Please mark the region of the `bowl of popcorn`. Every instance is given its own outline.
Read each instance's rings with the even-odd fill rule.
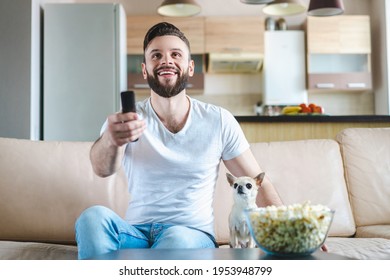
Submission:
[[[303,256],[311,254],[322,246],[325,241],[333,219],[334,211],[323,205],[312,205],[309,203],[295,204],[284,206],[271,206],[245,210],[247,221],[251,234],[259,248],[270,254],[282,256]]]

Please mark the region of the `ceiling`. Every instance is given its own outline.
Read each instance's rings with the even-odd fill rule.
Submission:
[[[202,12],[198,16],[258,16],[266,18],[267,16],[261,12],[264,5],[250,5],[241,3],[240,0],[196,0],[202,8]],[[136,15],[157,15],[157,9],[163,0],[41,0],[41,2],[65,2],[74,3],[72,2],[81,3],[121,3],[126,11],[127,16]],[[290,16],[285,17],[287,24],[290,29],[295,29],[304,23],[306,17],[305,13],[300,15]],[[354,6],[361,6],[368,3],[368,0],[353,0]],[[344,0],[345,10],[346,8],[345,14],[349,14],[350,8],[348,4],[351,0]],[[310,0],[295,0],[308,7]]]

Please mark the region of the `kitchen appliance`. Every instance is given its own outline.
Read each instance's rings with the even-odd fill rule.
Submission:
[[[40,1],[33,1],[17,0],[7,1],[1,0],[0,3],[0,137],[37,140],[40,140],[41,120],[41,70],[41,22],[40,20],[41,16]],[[0,151],[1,158],[4,151]]]
[[[208,64],[207,73],[252,73],[260,72],[262,68],[263,60],[263,56],[261,53],[241,52],[227,52],[225,53],[210,53],[208,56]]]
[[[263,106],[272,105],[296,105],[302,103],[307,103],[306,78],[305,49],[304,32],[297,30],[291,30],[287,31],[265,31],[264,38],[264,51],[263,74]]]
[[[102,125],[108,115],[119,110],[120,104],[120,92],[127,89],[126,24],[126,17],[123,7],[119,4],[65,4],[52,3],[44,5],[44,34],[43,77],[44,81],[43,94],[43,140],[90,141],[97,139]]]

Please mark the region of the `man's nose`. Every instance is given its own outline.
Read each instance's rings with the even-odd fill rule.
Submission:
[[[161,60],[162,64],[166,64],[169,65],[173,63],[172,59],[169,55],[165,55]]]

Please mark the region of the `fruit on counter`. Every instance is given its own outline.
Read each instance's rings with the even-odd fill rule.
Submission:
[[[311,104],[307,105],[304,103],[303,103],[299,105],[302,109],[302,113],[308,113],[323,114],[324,112],[324,108],[314,103],[309,103]]]
[[[301,108],[301,113],[312,113],[312,111],[311,107],[308,106],[304,103],[303,103],[299,105]]]
[[[309,106],[309,108],[311,108],[312,113],[320,113],[320,114],[324,113],[324,111],[323,107],[317,105],[313,103],[310,103]]]
[[[301,107],[299,106],[287,106],[282,109],[282,114],[297,114],[301,112]]]
[[[313,109],[313,113],[315,113],[324,114],[324,110],[323,107],[319,106],[317,106]]]
[[[307,104],[303,103],[302,103],[298,105],[300,106],[287,106],[282,109],[282,114],[287,115],[307,114],[323,114],[324,112],[324,108],[314,103]]]

